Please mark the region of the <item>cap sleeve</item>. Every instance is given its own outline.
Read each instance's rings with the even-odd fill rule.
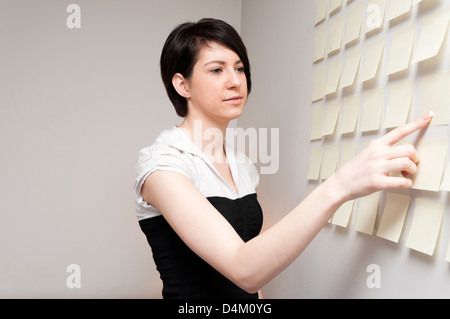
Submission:
[[[141,194],[142,187],[145,181],[150,174],[158,170],[165,171],[171,171],[179,173],[185,176],[192,181],[194,181],[194,171],[191,164],[184,158],[183,153],[178,150],[165,145],[157,144],[139,150],[138,161],[135,168],[136,176],[134,187],[137,202],[143,204],[143,200]]]

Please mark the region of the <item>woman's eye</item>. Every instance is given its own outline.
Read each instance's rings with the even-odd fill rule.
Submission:
[[[211,72],[214,73],[220,73],[221,71],[221,69],[219,68],[215,68],[217,69],[212,69]]]
[[[236,69],[238,70],[237,71],[242,73],[245,72],[245,68],[244,67],[240,67]]]

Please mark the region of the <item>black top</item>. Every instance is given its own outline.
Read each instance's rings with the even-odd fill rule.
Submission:
[[[237,286],[217,271],[188,248],[166,221],[162,215],[156,217],[139,220],[140,227],[145,234],[150,245],[155,263],[163,283],[163,298],[209,299],[214,298],[241,299],[257,299],[259,294],[249,294]],[[223,197],[207,197],[210,202],[227,220],[245,242],[257,236],[261,230],[263,221],[262,210],[258,202],[256,192],[237,199],[231,199]]]

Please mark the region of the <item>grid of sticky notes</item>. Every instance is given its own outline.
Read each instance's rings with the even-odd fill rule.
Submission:
[[[310,164],[307,177],[310,183],[318,183],[327,179],[365,147],[368,141],[360,142],[360,136],[376,138],[391,129],[405,124],[411,119],[432,110],[434,114],[430,127],[441,128],[439,137],[426,135],[417,138],[415,145],[420,157],[417,173],[412,177],[414,196],[407,191],[397,193],[388,191],[376,193],[360,199],[347,202],[338,209],[329,222],[344,228],[348,228],[353,214],[356,231],[398,243],[402,234],[407,216],[412,214],[412,220],[405,246],[432,256],[441,231],[445,213],[445,201],[435,196],[431,199],[420,198],[422,192],[427,195],[450,192],[450,164],[448,160],[449,131],[444,132],[441,127],[448,127],[450,116],[450,72],[435,66],[441,61],[449,61],[450,57],[439,56],[448,34],[450,19],[450,4],[438,8],[419,10],[429,0],[315,0],[313,69],[312,90],[312,115]],[[446,258],[450,263],[450,241]],[[400,141],[398,145],[404,143],[412,141]],[[418,72],[422,68],[429,71]]]

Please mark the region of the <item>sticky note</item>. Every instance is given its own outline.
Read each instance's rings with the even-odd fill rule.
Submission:
[[[416,198],[415,203],[415,208],[412,223],[406,243],[406,247],[410,248],[431,256],[434,254],[435,247],[438,239],[445,210],[445,206],[444,203],[426,199]]]
[[[332,102],[331,102],[326,105],[326,115],[325,122],[323,127],[322,134],[324,136],[332,135],[335,134],[338,119],[340,112],[341,105],[341,101],[342,100],[338,99]]]
[[[362,22],[364,14],[364,2],[360,1],[348,9],[348,15],[346,29],[345,28],[344,44],[348,44],[357,39],[359,39],[361,30]]]
[[[364,99],[363,107],[361,123],[361,132],[365,132],[379,130],[380,128],[381,117],[384,100],[384,88],[382,87],[365,92]]]
[[[386,128],[391,128],[400,126],[405,124],[408,118],[411,106],[413,94],[414,84],[414,80],[408,80],[406,81],[399,82],[391,85],[390,90],[389,100],[383,127]]]
[[[327,79],[324,92],[324,95],[328,95],[337,92],[337,90],[341,76],[342,64],[343,64],[342,59],[338,59],[328,64],[330,65],[329,66],[327,75]]]
[[[413,58],[412,63],[420,62],[435,56],[439,53],[443,42],[447,32],[450,19],[450,7],[444,10],[426,17],[423,20],[422,26],[422,30],[419,36],[417,47],[415,49]]]
[[[328,5],[328,0],[316,0],[316,8],[314,22],[315,20],[315,25],[316,25],[324,21],[326,17]]]
[[[359,95],[351,95],[353,96],[346,97],[343,102],[343,116],[340,133],[343,134],[352,133],[355,131],[359,113],[360,104],[361,100]]]
[[[446,169],[444,177],[442,182],[440,188],[441,191],[445,191],[450,192],[450,164],[449,164]]]
[[[318,67],[314,70],[313,79],[313,85],[312,102],[314,102],[323,99],[326,80],[326,69],[325,65],[321,65],[323,66]]]
[[[352,142],[348,142],[342,143],[342,146],[341,155],[339,167],[343,166],[355,157],[357,153],[357,149],[358,145],[356,141],[350,141]]]
[[[336,172],[337,164],[339,153],[339,146],[338,144],[334,144],[332,145],[328,145],[324,147],[324,151],[321,168],[320,173],[320,178],[324,180],[329,178],[331,176]]]
[[[420,140],[417,149],[420,160],[416,174],[412,177],[413,183],[413,188],[423,190],[438,192],[441,184],[446,159],[448,144],[448,138],[435,138],[433,139],[424,139]]]
[[[382,38],[378,40],[371,43],[367,45],[364,61],[361,68],[361,77],[360,75],[361,82],[365,82],[374,78],[378,72],[381,60],[384,52],[385,44],[385,40],[386,39]]]
[[[341,82],[340,88],[345,88],[354,84],[359,67],[362,54],[362,48],[358,48],[347,54],[341,77]]]
[[[386,5],[386,0],[369,0],[366,11],[365,32],[366,34],[374,30],[381,28],[384,22],[385,17]]]
[[[408,69],[411,59],[415,37],[416,25],[414,23],[400,30],[395,32],[392,36],[392,40],[389,57],[387,68],[387,75],[389,75]],[[391,1],[392,3],[396,1]]]
[[[388,21],[392,20],[405,14],[411,11],[412,5],[412,0],[391,0],[390,3],[387,16]]]
[[[333,13],[342,7],[342,0],[330,0],[329,5],[329,13],[331,14]]]
[[[314,51],[313,62],[316,62],[321,60],[325,57],[327,40],[328,30],[329,29],[325,26],[320,26],[315,32]]]
[[[311,151],[309,167],[308,172],[308,180],[318,180],[322,161],[323,152],[323,148],[321,147],[316,147],[318,148],[313,148]]]
[[[344,203],[344,204],[340,206],[333,216],[332,220],[332,224],[334,224],[338,226],[346,228],[348,225],[351,215],[353,211],[354,204],[354,200],[351,200]]]
[[[398,243],[401,235],[404,224],[405,219],[410,203],[410,197],[406,195],[391,193],[386,193],[386,199],[385,206],[383,211],[380,224],[377,232],[377,236],[394,242]]]
[[[314,140],[321,139],[322,137],[322,132],[324,121],[324,108],[322,104],[321,106],[317,107],[315,107],[312,111],[312,124],[310,140]]]
[[[342,46],[342,41],[344,24],[345,20],[344,19],[345,17],[343,13],[340,13],[339,15],[333,18],[330,22],[329,26],[328,49],[328,54],[334,53],[336,51],[340,50]]]
[[[360,198],[360,202],[355,225],[355,230],[369,235],[373,235],[374,228],[377,217],[379,201],[381,193],[377,192],[367,196]]]
[[[434,115],[432,120],[429,126],[445,125],[449,125],[450,111],[450,71],[448,71],[426,76],[420,80],[421,92],[420,105],[421,113],[425,114],[431,110],[433,111]]]

